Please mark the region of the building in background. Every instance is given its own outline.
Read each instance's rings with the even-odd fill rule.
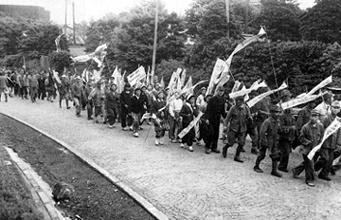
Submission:
[[[49,22],[50,20],[50,12],[39,6],[32,6],[14,5],[0,5],[0,12],[2,12],[9,16],[16,17],[22,17],[27,19],[36,20],[44,22]]]

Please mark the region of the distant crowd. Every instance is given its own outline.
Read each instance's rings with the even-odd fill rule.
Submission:
[[[157,83],[135,87],[125,84],[123,91],[119,94],[113,78],[102,79],[96,82],[90,79],[86,82],[78,75],[67,73],[61,75],[60,79],[56,79],[52,72],[26,71],[22,69],[13,70],[1,69],[0,74],[0,102],[4,96],[6,103],[9,96],[16,96],[22,99],[30,99],[34,104],[38,99],[52,102],[58,99],[60,109],[65,101],[66,110],[74,107],[76,117],[80,117],[84,110],[88,120],[93,120],[97,123],[107,124],[109,128],[114,128],[116,123],[120,122],[122,130],[132,132],[133,137],[138,137],[142,129],[141,124],[146,123],[154,126],[156,146],[162,145],[167,131],[170,143],[179,143],[180,147],[192,152],[194,151],[194,143],[200,145],[204,142],[206,154],[215,153],[221,153],[226,159],[228,150],[237,144],[234,156],[234,161],[243,163],[241,153],[246,152],[244,148],[247,134],[251,137],[251,152],[257,156],[253,170],[259,173],[263,172],[260,165],[268,150],[272,163],[271,175],[278,177],[282,176],[281,172],[289,172],[288,163],[292,150],[299,146],[303,161],[291,170],[295,178],[305,171],[307,186],[314,186],[315,172],[319,172],[317,177],[326,181],[331,181],[330,175],[334,175],[341,166],[341,162],[333,161],[341,156],[341,131],[336,132],[324,142],[322,147],[312,160],[307,157],[308,153],[321,142],[325,130],[340,113],[340,103],[331,92],[327,93],[320,99],[307,103],[299,108],[282,110],[271,96],[267,96],[250,108],[246,105],[245,96],[240,96],[233,99],[229,99],[229,92],[223,87],[218,88],[216,94],[206,94],[207,90],[204,86],[195,94],[183,94],[179,91],[170,91]],[[288,90],[282,90],[277,97],[276,102],[285,102],[291,99],[293,94]],[[263,87],[249,94],[250,99],[269,90],[269,88]],[[218,148],[218,141],[221,128],[223,122],[223,131],[222,138],[225,144],[221,152]],[[196,118],[199,122],[191,125]]]

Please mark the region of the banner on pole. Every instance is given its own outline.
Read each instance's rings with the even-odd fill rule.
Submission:
[[[250,108],[254,106],[254,105],[266,97],[277,92],[287,88],[288,87],[286,83],[284,81],[283,83],[279,88],[272,90],[268,91],[257,96],[247,102],[248,107]]]
[[[195,126],[203,115],[203,113],[201,112],[199,112],[198,116],[193,120],[190,123],[190,124],[179,133],[178,137],[181,139]]]

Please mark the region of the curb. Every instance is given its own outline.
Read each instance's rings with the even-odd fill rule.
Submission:
[[[16,166],[30,189],[31,193],[33,197],[43,208],[40,210],[44,216],[45,219],[54,220],[64,220],[69,219],[64,217],[59,210],[55,207],[55,203],[52,197],[52,191],[48,184],[42,180],[40,176],[35,172],[31,166],[20,158],[12,149],[8,147],[4,147],[8,153],[11,159]]]
[[[138,203],[148,212],[157,219],[162,220],[168,220],[169,218],[152,204],[143,197],[136,192],[126,184],[117,178],[112,175],[107,171],[101,167],[92,160],[76,149],[66,143],[34,126],[29,123],[22,120],[16,117],[6,113],[0,112],[0,114],[4,115],[17,121],[35,130],[59,144],[68,150],[81,160],[90,166],[94,169],[101,174],[111,182],[126,193],[131,197]]]

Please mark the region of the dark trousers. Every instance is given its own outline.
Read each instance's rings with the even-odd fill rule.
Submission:
[[[31,87],[30,90],[31,101],[34,102],[36,101],[38,88],[36,87]]]
[[[116,120],[116,114],[117,116],[116,111],[114,108],[107,108],[107,116],[108,124],[110,125],[114,125],[114,124]]]
[[[169,134],[169,138],[172,140],[178,139],[178,134],[180,130],[180,124],[178,120],[170,116],[169,117],[169,128],[170,126]]]
[[[195,137],[195,131],[193,127],[182,139],[182,143],[185,144],[187,144],[187,146],[191,146],[193,145],[193,141]],[[182,126],[185,128],[189,125],[187,124],[186,126]]]
[[[131,126],[133,121],[132,119],[133,118],[128,115],[129,114],[127,110],[125,109],[121,109],[121,114],[120,116],[121,120],[121,124],[122,128],[125,128],[127,126]]]
[[[90,120],[92,116],[93,112],[93,103],[90,101],[88,101],[87,106],[87,116],[88,120]]]
[[[299,165],[293,169],[294,175],[298,175],[305,170],[305,176],[306,182],[310,182],[314,181],[314,173],[313,162],[306,156],[308,155],[302,154],[303,158],[304,161]]]
[[[283,139],[280,139],[279,142],[280,158],[279,169],[287,169],[289,160],[289,158],[291,151],[291,142],[287,140]]]
[[[200,135],[199,140],[203,139],[204,142],[206,146],[207,146],[209,139],[209,127],[208,123],[207,123],[204,121],[202,121],[199,125],[199,133]]]
[[[209,127],[208,138],[206,143],[206,147],[207,149],[216,150],[217,148],[217,147],[219,136],[220,120],[216,121],[209,121],[208,129]]]
[[[319,158],[315,164],[314,167],[315,171],[317,171],[321,170],[322,171],[318,174],[324,177],[327,177],[329,174],[331,170],[334,158],[334,149],[322,148],[321,148],[319,152]]]
[[[46,96],[46,92],[45,88],[39,88],[38,91],[38,98],[42,100],[44,100],[44,99]]]

